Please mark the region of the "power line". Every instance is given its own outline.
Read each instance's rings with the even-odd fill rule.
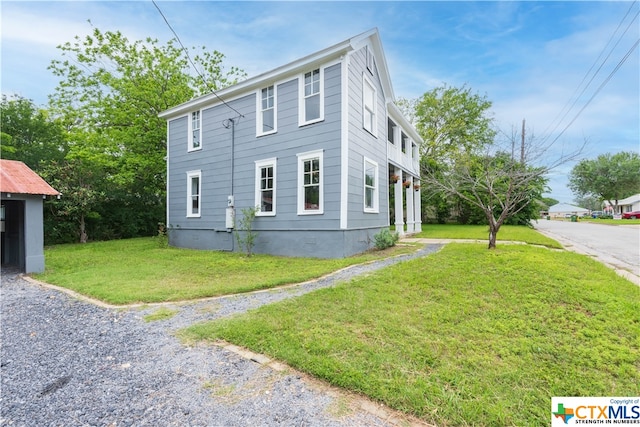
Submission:
[[[578,91],[591,72],[607,49],[625,20],[630,13],[638,0],[635,0],[620,21],[617,27],[590,68],[585,74],[573,93],[558,115],[543,132],[543,141],[547,140],[556,130],[574,107],[598,74],[622,39],[638,16],[640,12],[637,12],[624,31],[609,51],[607,55],[602,61],[597,69],[593,74],[588,82],[577,96],[575,96]],[[552,127],[555,122],[555,127],[547,134],[547,130]],[[577,114],[571,122],[572,123],[577,118]],[[568,109],[569,103],[572,103]],[[562,132],[566,131],[566,127]],[[573,103],[570,102],[573,98]],[[584,108],[579,111],[584,111]],[[592,97],[589,102],[594,98]]]
[[[606,85],[610,81],[613,76],[626,61],[634,50],[637,48],[640,43],[640,39],[638,39],[625,55],[607,77],[596,90],[594,93],[580,110],[560,133],[551,143],[552,146],[564,133],[575,121],[578,117],[586,108],[596,96]]]
[[[207,81],[203,75],[198,69],[192,60],[189,54],[188,49],[186,49],[175,30],[173,28],[164,14],[157,4],[155,0],[151,0],[154,5],[164,20],[166,24],[173,34],[185,53],[188,60],[192,67],[202,80],[204,84],[216,97],[219,100],[226,106],[237,114],[239,117],[244,118],[244,115],[242,114],[236,109],[227,103],[224,99],[220,97]]]

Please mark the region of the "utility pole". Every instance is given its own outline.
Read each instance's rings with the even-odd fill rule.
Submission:
[[[524,164],[525,160],[525,119],[523,119],[522,123],[521,142],[521,163]]]

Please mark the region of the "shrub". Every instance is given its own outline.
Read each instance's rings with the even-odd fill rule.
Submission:
[[[391,247],[395,245],[399,239],[399,236],[397,232],[391,233],[389,229],[384,229],[377,233],[374,237],[374,245],[376,249],[381,250]]]

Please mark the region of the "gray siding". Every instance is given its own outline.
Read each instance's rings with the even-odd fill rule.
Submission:
[[[337,64],[324,69],[324,121],[302,127],[298,125],[298,76],[278,83],[277,94],[277,133],[256,138],[256,92],[228,102],[245,116],[238,119],[235,131],[233,190],[237,215],[242,215],[241,209],[254,206],[255,196],[255,161],[277,157],[276,194],[276,216],[257,217],[253,226],[260,234],[255,250],[259,252],[279,253],[300,256],[302,248],[309,255],[328,257],[336,253],[335,246],[339,241],[342,248],[346,237],[342,231],[329,236],[325,230],[339,230],[340,201],[341,93],[341,66]],[[234,242],[225,228],[225,211],[232,184],[231,169],[231,130],[224,127],[223,122],[236,114],[224,105],[217,105],[201,111],[202,150],[187,152],[187,116],[168,121],[168,142],[168,222],[170,229],[170,243],[177,246],[207,249],[234,250]],[[324,215],[297,215],[297,194],[298,154],[323,149]],[[201,218],[186,218],[187,171],[201,170]],[[346,241],[356,241],[350,246],[359,248],[358,238],[350,238]]]
[[[376,69],[372,75],[366,68],[366,52],[364,48],[352,54],[349,70],[349,112],[348,116],[349,136],[349,187],[348,210],[348,228],[378,228],[388,226],[388,169],[386,147],[386,124],[387,118],[383,91],[379,76]],[[364,211],[363,195],[364,191],[364,157],[377,162],[378,166],[378,188],[379,206],[378,213],[369,213]],[[363,128],[363,73],[376,88],[377,102],[376,120],[377,124],[377,138]]]

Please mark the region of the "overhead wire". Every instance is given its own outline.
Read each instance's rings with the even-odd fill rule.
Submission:
[[[166,24],[171,31],[183,50],[189,62],[204,84],[219,101],[220,101],[227,107],[236,113],[240,118],[244,118],[244,115],[228,103],[221,97],[218,94],[211,86],[202,73],[200,72],[191,58],[188,50],[183,44],[180,38],[169,22],[165,15],[162,11],[158,5],[155,0],[151,0],[151,1],[158,11]]]
[[[589,87],[608,60],[627,32],[640,13],[640,11],[636,13],[627,26],[624,31],[619,37],[613,46],[609,49],[609,46],[637,2],[637,0],[635,0],[621,19],[613,33],[594,62],[584,76],[567,102],[555,118],[549,125],[542,134],[543,136],[543,142],[549,139],[576,105]],[[617,65],[615,69],[600,86],[592,96],[571,121],[569,125],[565,127],[558,137],[554,139],[551,145],[562,135],[584,110],[587,106],[606,84],[625,61],[629,54],[637,46],[637,42],[630,50],[622,61]],[[607,49],[610,51],[600,64],[587,83],[582,89],[579,94],[575,96],[578,91]],[[546,132],[553,126],[553,128],[550,132]],[[570,108],[566,107],[571,103]]]

